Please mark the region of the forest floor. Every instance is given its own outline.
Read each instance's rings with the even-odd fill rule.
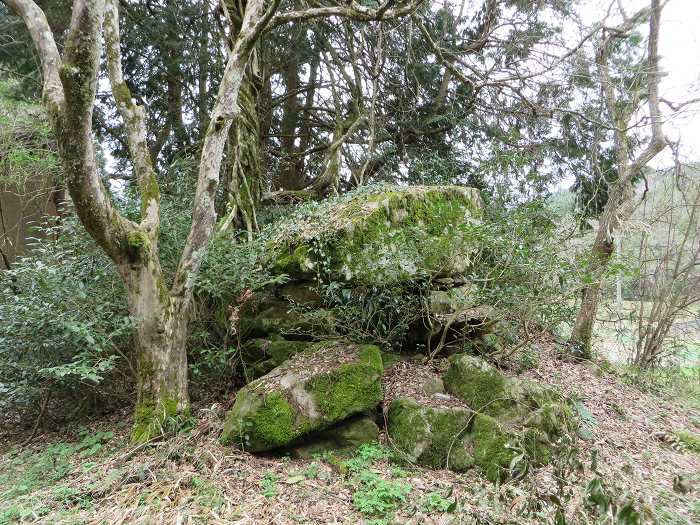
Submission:
[[[474,472],[461,474],[420,468],[393,460],[390,444],[367,445],[346,461],[327,455],[310,461],[283,457],[258,457],[217,444],[225,408],[222,404],[197,408],[198,426],[172,439],[136,448],[129,445],[129,411],[118,413],[79,429],[37,436],[31,445],[20,448],[10,443],[0,455],[0,523],[131,524],[390,524],[523,524],[650,523],[686,525],[700,523],[700,451],[684,441],[682,432],[700,433],[700,397],[690,396],[670,399],[667,392],[654,391],[620,369],[588,363],[567,363],[557,358],[555,350],[544,340],[540,357],[514,357],[509,373],[535,379],[557,387],[572,398],[583,423],[564,460],[544,468],[531,468],[518,479],[495,486]],[[631,519],[630,507],[641,514],[641,522]]]

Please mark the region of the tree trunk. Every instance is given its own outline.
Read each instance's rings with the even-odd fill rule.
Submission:
[[[186,343],[189,315],[181,300],[172,297],[164,283],[161,267],[156,257],[147,257],[145,261],[132,265],[124,265],[119,268],[126,284],[130,314],[136,320],[135,347],[137,362],[137,399],[132,436],[132,442],[142,443],[176,430],[182,424],[182,418],[189,418],[189,402],[187,386],[187,366]]]
[[[606,236],[605,228],[600,227],[592,250],[592,259],[587,274],[591,282],[582,289],[582,302],[571,334],[570,343],[572,350],[577,357],[586,358],[591,358],[591,348],[592,332],[598,309],[602,277],[606,267],[612,256],[614,249],[613,241]]]
[[[258,230],[257,212],[261,199],[263,188],[261,160],[260,129],[260,122],[257,103],[260,90],[260,79],[255,70],[255,65],[252,60],[241,84],[238,100],[239,113],[229,132],[229,154],[231,170],[228,182],[229,212],[224,228],[233,222],[246,231],[250,240],[253,232]]]

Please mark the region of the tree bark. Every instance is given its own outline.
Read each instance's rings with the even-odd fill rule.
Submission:
[[[633,180],[655,156],[665,148],[667,143],[663,133],[659,102],[659,72],[658,45],[661,9],[660,0],[651,0],[651,7],[640,10],[602,38],[596,53],[596,62],[604,98],[613,132],[618,178],[609,191],[608,199],[599,220],[596,238],[592,249],[587,276],[590,283],[583,288],[582,304],[577,316],[569,343],[576,357],[591,358],[591,340],[597,312],[602,278],[614,250],[614,236],[620,225],[628,220],[635,208]],[[631,117],[638,108],[625,106],[618,101],[608,62],[608,56],[613,41],[629,33],[639,22],[649,17],[649,35],[645,90],[630,98],[640,100],[646,99],[651,123],[651,137],[637,157],[630,161],[628,129]]]
[[[157,257],[148,257],[148,249],[141,250],[146,259],[133,265],[121,265],[119,270],[126,283],[129,311],[136,320],[135,348],[137,359],[137,396],[132,441],[138,443],[145,442],[175,431],[190,414],[187,379],[187,365],[186,342],[189,318],[189,312],[180,299],[171,297],[164,283],[162,271]]]

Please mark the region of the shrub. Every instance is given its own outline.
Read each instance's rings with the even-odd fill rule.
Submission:
[[[102,392],[109,379],[130,364],[124,358],[130,343],[132,324],[127,314],[123,286],[112,264],[85,234],[75,218],[67,218],[62,226],[43,228],[42,237],[33,241],[31,255],[16,260],[11,269],[0,273],[0,383],[2,409],[32,405],[44,395],[69,396],[84,400]]]

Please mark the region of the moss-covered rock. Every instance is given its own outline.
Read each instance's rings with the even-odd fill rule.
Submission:
[[[433,468],[449,468],[456,471],[462,471],[471,467],[474,463],[468,429],[473,414],[469,409],[455,408],[435,408],[420,404],[411,398],[398,398],[390,404],[387,419],[387,432],[393,444],[404,454],[409,461]]]
[[[357,416],[339,423],[327,429],[305,437],[300,444],[291,446],[288,452],[295,457],[310,459],[316,454],[327,452],[332,452],[337,455],[349,455],[362,444],[376,442],[379,437],[379,427],[369,416]]]
[[[508,468],[515,454],[517,439],[515,433],[508,431],[504,425],[494,418],[484,414],[477,414],[474,418],[473,428],[470,437],[473,441],[474,447],[474,458],[476,464],[488,479],[494,482],[504,479],[508,473]]]
[[[447,391],[459,398],[479,414],[475,419],[472,437],[474,442],[476,463],[481,467],[490,479],[499,478],[517,450],[526,453],[530,462],[535,465],[547,464],[558,451],[558,438],[574,430],[573,415],[569,402],[554,390],[534,381],[506,377],[482,359],[464,353],[450,357],[450,365],[444,376],[444,381]]]
[[[479,412],[489,414],[496,414],[512,406],[513,402],[509,397],[509,386],[507,378],[495,368],[482,359],[465,354],[458,354],[450,357],[450,365],[443,379],[447,391],[461,399],[472,409]]]
[[[304,209],[280,226],[278,234],[271,242],[272,263],[276,272],[287,274],[295,278],[308,279],[319,277],[362,284],[383,285],[423,278],[463,274],[468,270],[474,245],[459,228],[464,222],[476,220],[481,216],[481,201],[477,190],[458,186],[413,186],[409,187],[386,187],[356,192],[335,200],[325,201],[311,211]]]
[[[293,281],[285,284],[279,287],[276,292],[278,297],[284,298],[291,303],[308,307],[322,307],[324,302],[321,295],[317,289],[317,285],[312,282],[308,282],[304,281],[300,282]]]
[[[427,299],[428,305],[428,310],[430,314],[454,314],[463,311],[474,304],[475,300],[471,285],[465,285],[457,287],[444,289],[430,290]]]
[[[381,378],[383,368],[379,348],[373,345],[352,345],[331,341],[314,344],[268,374],[250,383],[238,392],[235,403],[227,416],[221,440],[225,444],[233,444],[254,452],[268,450],[286,445],[299,438],[312,432],[324,429],[355,414],[365,412],[376,407],[382,399]]]

